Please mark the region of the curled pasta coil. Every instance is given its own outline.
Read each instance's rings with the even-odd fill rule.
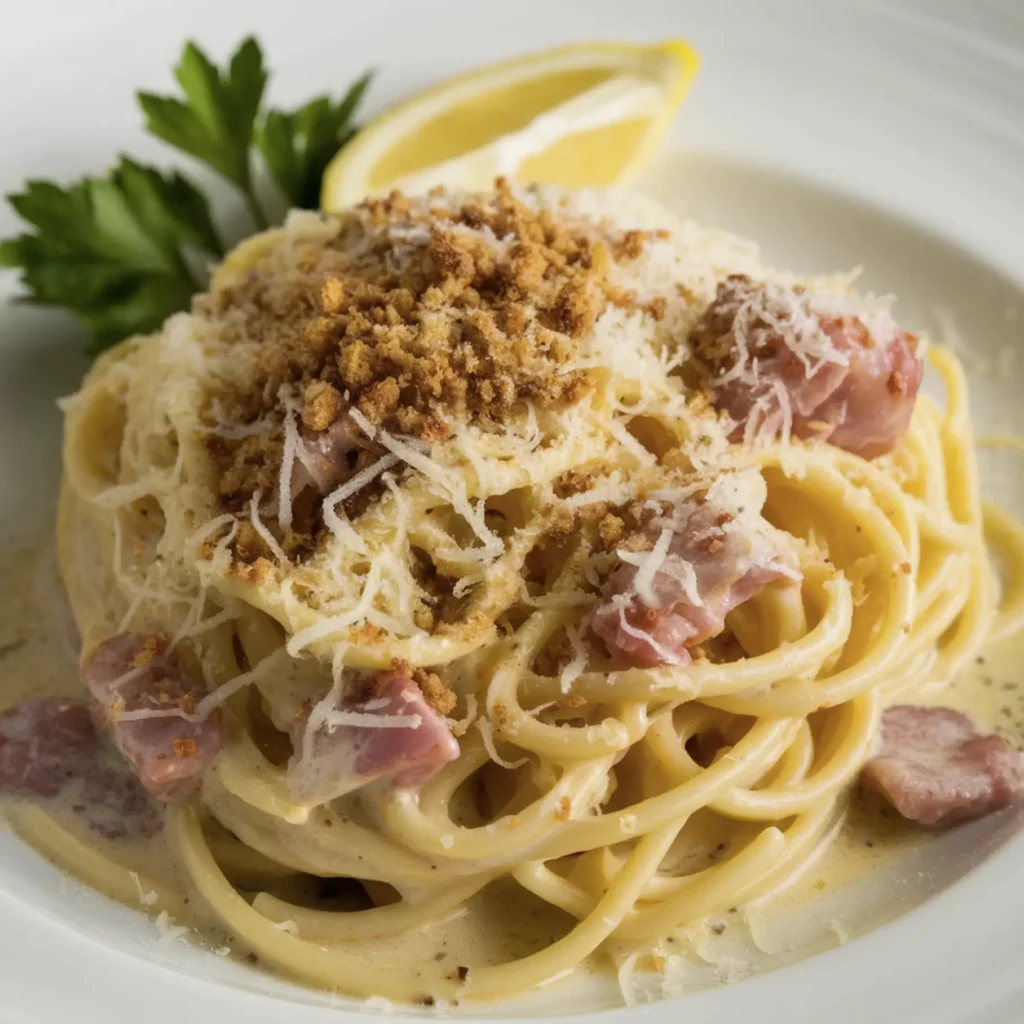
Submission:
[[[629,381],[608,370],[587,403],[533,429],[533,440],[472,433],[448,462],[392,444],[393,466],[405,459],[409,472],[381,472],[378,498],[354,521],[332,507],[331,538],[304,563],[281,559],[260,581],[232,571],[229,551],[239,524],[217,506],[203,426],[204,405],[231,367],[211,360],[201,337],[172,321],[160,346],[128,342],[99,361],[69,409],[59,535],[62,566],[85,640],[129,629],[170,631],[182,662],[222,695],[228,740],[194,798],[169,809],[168,832],[181,866],[218,921],[265,961],[286,973],[327,988],[368,996],[497,999],[561,978],[597,950],[637,951],[707,915],[760,897],[798,875],[841,821],[851,783],[873,745],[881,711],[902,692],[955,676],[990,638],[1024,621],[1024,536],[1011,518],[981,505],[966,387],[957,361],[939,348],[930,355],[947,388],[945,409],[923,397],[898,451],[871,462],[825,444],[733,445],[720,454],[721,467],[763,481],[765,519],[799,559],[800,577],[768,588],[732,612],[726,623],[732,650],[682,666],[616,667],[599,657],[569,670],[544,654],[558,646],[574,658],[598,595],[585,536],[545,546],[556,479],[576,467],[599,465],[606,479],[657,479],[657,452],[690,440],[696,424],[668,381],[638,414]],[[460,755],[419,786],[368,786],[332,802],[303,801],[290,786],[281,744],[286,724],[342,672],[385,669],[397,662],[441,672],[459,700]],[[460,912],[499,881],[557,910],[565,924],[555,940],[529,955],[456,974],[435,962],[379,965],[362,956],[361,943],[418,933]],[[19,823],[40,845],[65,851],[73,869],[107,891],[131,895],[125,866],[70,839],[41,811],[24,811]],[[285,898],[284,880],[355,878],[387,897],[360,911],[316,909]],[[422,564],[453,580],[458,614],[428,630],[417,619]],[[167,365],[203,364],[203,388],[193,372],[167,373]],[[154,882],[161,907],[173,908],[176,896]],[[999,597],[993,559],[1007,568]]]

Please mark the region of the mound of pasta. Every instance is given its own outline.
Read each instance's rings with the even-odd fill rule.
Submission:
[[[166,830],[187,892],[195,892],[223,929],[272,968],[343,993],[412,1001],[501,999],[567,975],[586,962],[656,955],[685,925],[763,894],[798,874],[839,820],[859,772],[911,819],[933,822],[992,810],[1016,798],[1024,783],[1019,754],[970,723],[899,701],[918,685],[950,680],[990,636],[1017,627],[1022,601],[1013,572],[1000,591],[990,550],[1012,564],[1022,548],[1018,526],[980,503],[965,385],[955,358],[896,324],[888,300],[855,293],[850,277],[803,279],[765,267],[753,246],[623,195],[516,190],[500,180],[493,194],[374,199],[337,218],[304,213],[240,246],[215,273],[209,292],[155,336],[132,339],[100,358],[68,406],[59,532],[60,566],[83,642],[82,673],[92,720],[67,701],[24,707],[0,723],[10,753],[21,739],[62,729],[79,771],[101,809],[88,826],[103,835]],[[551,909],[536,945],[507,960],[495,952],[506,921],[495,896]],[[461,912],[481,934],[478,959],[433,956],[415,938]],[[41,764],[1,773],[9,788],[47,799],[61,784]],[[927,357],[945,382],[945,407],[919,392]],[[361,951],[383,938],[403,953],[385,964]]]

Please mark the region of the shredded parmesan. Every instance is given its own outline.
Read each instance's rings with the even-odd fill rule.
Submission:
[[[544,711],[557,706],[557,701],[548,701],[527,710],[526,713],[532,717],[536,718]]]
[[[339,615],[325,618],[302,630],[295,632],[285,646],[290,657],[297,657],[308,645],[333,635],[365,618],[378,591],[382,569],[380,561],[374,561],[364,582],[362,594],[358,603],[348,611]]]
[[[474,507],[467,496],[464,478],[454,471],[445,467],[406,441],[401,440],[382,429],[377,429],[358,409],[352,408],[351,417],[371,440],[375,440],[397,457],[440,487],[443,494],[458,514],[462,516],[483,545],[483,554],[491,560],[503,552],[504,547],[500,539],[487,528],[481,507]]]
[[[757,345],[758,333],[764,333],[766,328],[779,337],[802,364],[807,377],[811,378],[826,364],[849,366],[849,357],[838,349],[821,325],[820,316],[811,310],[808,300],[791,288],[770,282],[760,287],[752,289],[736,311],[732,327],[733,337],[740,356],[732,367],[719,378],[724,383],[737,378],[752,386],[758,384],[758,371],[751,361],[750,350]]]
[[[155,919],[154,923],[161,943],[170,943],[182,940],[188,933],[190,929],[183,925],[173,924],[167,911],[163,910]]]
[[[573,659],[563,668],[560,674],[560,689],[563,694],[569,693],[575,680],[586,670],[589,658],[588,652],[582,640],[582,634],[587,624],[581,622],[578,626],[566,627],[566,633],[574,653]]]
[[[492,723],[486,718],[479,718],[476,723],[481,735],[486,750],[491,760],[503,768],[510,770],[518,769],[529,762],[528,758],[524,757],[512,762],[504,760],[497,752],[494,741]]]
[[[391,1000],[379,995],[373,995],[362,1002],[361,1007],[365,1010],[371,1012],[390,1016],[394,1014],[395,1005]]]
[[[633,455],[642,466],[652,466],[656,464],[655,456],[642,445],[616,417],[612,416],[608,418],[605,424],[607,430],[629,453]]]
[[[151,906],[157,902],[159,898],[158,892],[151,890],[144,893],[138,872],[133,870],[129,874],[136,888],[140,905],[147,906]]]
[[[273,421],[269,418],[262,418],[247,424],[241,424],[229,425],[217,424],[204,428],[207,434],[229,440],[238,440],[267,433],[273,428]]]
[[[621,549],[615,552],[621,560],[636,567],[637,571],[632,582],[632,590],[649,607],[657,605],[657,596],[653,589],[653,583],[656,575],[664,564],[674,532],[670,526],[662,529],[652,550],[645,553],[635,553]]]
[[[284,409],[284,437],[278,487],[278,519],[282,528],[288,531],[292,525],[292,481],[295,461],[301,445],[297,424],[298,413],[284,385],[278,393]]]
[[[681,664],[683,660],[680,655],[660,644],[648,633],[632,625],[627,621],[625,612],[628,602],[626,595],[616,595],[616,598],[622,598],[622,602],[617,602],[621,629],[629,636],[647,643],[660,659],[667,664]]]
[[[381,715],[351,710],[333,710],[325,713],[325,723],[329,731],[333,731],[340,727],[364,728],[369,729],[390,729],[395,728],[418,729],[423,723],[423,717],[417,714],[407,715]]]
[[[250,501],[250,520],[253,527],[274,556],[283,567],[289,566],[290,562],[274,536],[261,520],[259,512],[259,503],[262,496],[261,491],[255,491]]]
[[[467,711],[465,716],[461,719],[456,720],[450,719],[446,719],[448,725],[453,735],[458,736],[464,735],[476,720],[478,715],[478,701],[476,695],[472,694],[467,694],[465,699]]]
[[[395,454],[388,454],[376,462],[360,471],[328,495],[324,500],[325,514],[327,508],[336,506],[362,489],[375,479],[382,473],[396,464],[399,460]]]

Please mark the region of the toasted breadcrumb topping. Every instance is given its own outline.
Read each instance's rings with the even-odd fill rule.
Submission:
[[[438,674],[426,669],[418,668],[412,671],[412,679],[419,687],[428,705],[441,715],[448,716],[455,709],[457,701],[456,695],[443,681]]]
[[[165,633],[146,635],[142,640],[138,650],[134,656],[132,662],[133,668],[139,669],[148,666],[166,652],[170,639],[169,634]]]
[[[256,492],[271,493],[278,475],[284,444],[285,401],[290,401],[305,432],[322,433],[355,408],[375,426],[428,441],[444,441],[459,422],[506,424],[530,402],[537,408],[575,404],[593,387],[589,370],[564,370],[580,342],[609,304],[628,310],[641,308],[633,294],[614,285],[609,276],[614,264],[638,259],[652,233],[632,230],[618,233],[584,219],[562,219],[551,209],[534,209],[517,198],[508,182],[500,178],[492,195],[456,199],[438,190],[424,202],[393,193],[385,199],[370,199],[337,219],[337,232],[295,249],[284,273],[280,262],[258,257],[246,273],[235,274],[197,303],[197,312],[218,329],[256,343],[258,352],[225,402],[239,425],[267,421],[267,429],[241,437],[213,436],[208,444],[220,471],[220,494],[226,508],[238,508]],[[665,308],[644,308],[658,319]],[[259,555],[254,539],[242,538]]]

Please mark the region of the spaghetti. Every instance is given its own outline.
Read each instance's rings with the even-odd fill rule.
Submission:
[[[223,926],[270,966],[315,985],[367,998],[495,1000],[562,978],[597,954],[630,966],[686,924],[768,892],[797,875],[834,829],[888,704],[923,683],[951,680],[991,637],[1015,630],[1024,618],[1024,537],[1018,524],[980,501],[965,380],[953,355],[935,346],[927,354],[945,387],[944,406],[923,394],[893,451],[868,458],[814,436],[826,412],[794,412],[777,388],[754,412],[737,410],[736,381],[757,389],[771,360],[750,327],[745,365],[704,362],[698,342],[723,281],[770,281],[770,303],[741,315],[784,332],[823,304],[876,333],[890,329],[884,302],[854,297],[844,277],[804,281],[767,269],[749,244],[684,223],[640,199],[509,191],[490,196],[377,201],[337,220],[305,214],[235,250],[193,313],[172,318],[158,337],[130,340],[100,359],[68,406],[59,531],[61,569],[87,653],[112,635],[160,636],[184,673],[206,686],[201,700],[165,712],[195,721],[217,714],[224,739],[194,794],[169,804],[165,824],[184,875]],[[452,915],[497,884],[517,886],[556,909],[561,931],[540,949],[510,962],[374,964],[359,955],[360,941],[413,934]],[[348,912],[284,897],[289,878],[360,879],[375,906]],[[792,350],[808,383],[850,362],[834,332],[809,325]],[[75,839],[68,867],[101,888],[131,896],[139,883],[127,867]],[[62,825],[39,809],[19,812],[36,844],[56,851]],[[142,880],[156,910],[180,911],[178,892]],[[407,745],[429,725],[440,729],[422,751]],[[736,563],[730,579],[711,581],[728,557]],[[709,366],[731,390],[719,401]]]

